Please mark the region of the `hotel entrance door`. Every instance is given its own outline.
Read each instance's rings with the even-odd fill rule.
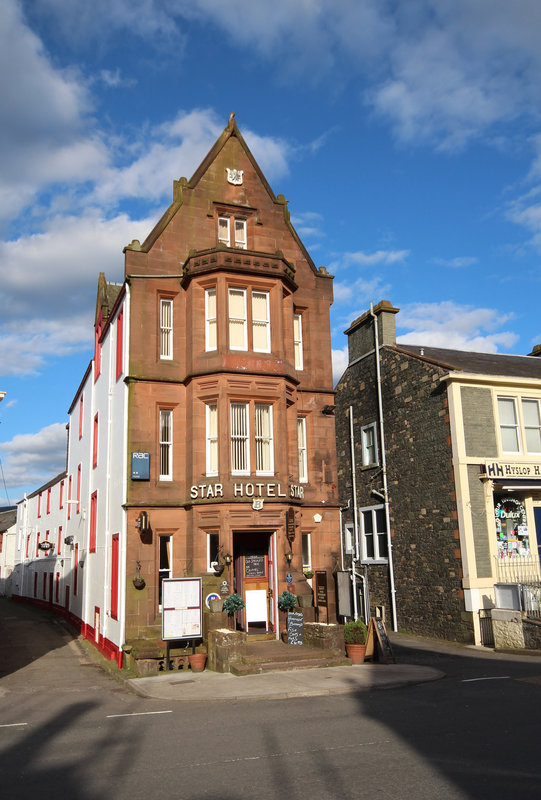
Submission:
[[[237,622],[248,634],[271,633],[275,631],[275,608],[274,587],[275,577],[273,547],[275,534],[256,531],[234,533],[234,569],[235,591],[242,596],[246,607],[238,616]]]

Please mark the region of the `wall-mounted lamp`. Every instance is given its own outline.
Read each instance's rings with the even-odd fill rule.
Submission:
[[[227,566],[229,566],[232,562],[233,559],[232,558],[231,554],[227,553],[224,557],[224,561]]]
[[[334,415],[335,409],[335,405],[325,405],[322,409],[322,414],[327,415],[327,416]]]
[[[73,535],[69,535],[64,538],[64,543],[67,545],[73,545],[74,541],[74,537]]]
[[[293,557],[293,553],[290,551],[285,554],[285,558],[289,566],[291,564]]]
[[[147,512],[141,511],[137,519],[136,518],[135,526],[139,531],[144,532],[150,529],[149,516]]]

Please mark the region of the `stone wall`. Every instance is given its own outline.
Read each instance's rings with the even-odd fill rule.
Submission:
[[[406,354],[393,347],[382,347],[381,366],[391,530],[393,549],[398,627],[415,633],[461,641],[474,641],[471,615],[465,612],[461,583],[462,570],[446,390],[439,380],[446,371],[422,358]],[[350,509],[344,513],[344,523],[352,521],[352,488],[348,407],[353,406],[356,437],[356,474],[358,507],[378,505],[379,501],[370,493],[372,489],[382,490],[381,466],[366,468],[361,467],[360,427],[378,420],[374,353],[369,355],[347,369],[337,387],[336,408],[340,498],[343,505],[350,501]],[[384,564],[368,564],[368,575],[372,615],[379,604],[386,606],[386,618],[390,619],[391,603],[388,565]]]

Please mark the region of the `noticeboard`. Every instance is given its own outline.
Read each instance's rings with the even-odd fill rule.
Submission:
[[[257,577],[266,578],[266,559],[265,555],[252,554],[252,555],[245,555],[245,578],[253,577]]]
[[[202,634],[202,578],[180,578],[178,579],[164,579],[162,585],[162,637],[163,641],[200,638]]]
[[[287,642],[291,645],[303,645],[303,624],[304,620],[302,612],[289,612],[287,616],[287,636],[288,634]]]
[[[317,607],[327,607],[328,603],[327,584],[327,574],[325,570],[315,570],[315,599]]]

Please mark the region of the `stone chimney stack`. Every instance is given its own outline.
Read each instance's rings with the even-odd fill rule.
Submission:
[[[537,357],[541,357],[541,344],[536,344],[533,348],[531,353],[527,354],[530,356]]]
[[[368,310],[353,322],[345,332],[348,337],[349,364],[366,355],[374,350],[374,319]],[[399,312],[398,308],[393,307],[390,301],[383,300],[374,307],[373,311],[377,318],[379,345],[396,345],[396,332],[395,315]]]

